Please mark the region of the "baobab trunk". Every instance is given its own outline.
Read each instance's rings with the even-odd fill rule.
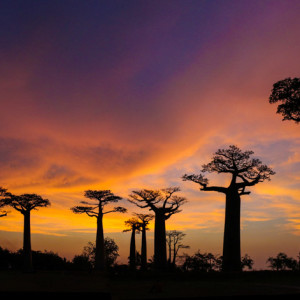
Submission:
[[[172,253],[171,244],[171,240],[169,244],[168,247],[168,254],[169,252],[168,264],[170,267],[171,263],[171,251]],[[171,237],[169,238],[171,239]]]
[[[176,252],[176,247],[174,243],[173,251],[173,255],[172,266],[175,267],[176,263],[176,257],[177,253]],[[171,262],[171,257],[170,260]]]
[[[165,222],[165,218],[164,213],[163,213],[159,211],[155,213],[155,229],[154,250],[154,255],[155,265],[156,269],[165,269],[166,267],[167,258],[166,247],[166,235]]]
[[[235,190],[229,189],[226,194],[225,222],[224,236],[223,251],[223,260],[222,267],[223,271],[228,272],[237,271],[241,271],[241,257],[240,234],[240,211],[241,203],[239,193]]]
[[[103,216],[104,215],[100,214],[99,215],[97,218],[97,227],[96,240],[95,259],[95,269],[98,270],[104,270],[105,268],[105,263],[104,246],[104,242],[103,223]]]
[[[135,229],[132,229],[131,239],[130,244],[130,255],[129,260],[130,268],[134,270],[136,267],[136,252],[135,235]]]
[[[146,236],[146,228],[145,225],[142,229],[142,235],[141,252],[141,266],[142,270],[146,270],[147,268],[147,253]]]
[[[31,271],[32,269],[32,261],[31,242],[31,238],[30,219],[30,211],[26,211],[23,213],[24,217],[24,224],[23,243],[23,247],[24,263],[24,267],[25,271]]]

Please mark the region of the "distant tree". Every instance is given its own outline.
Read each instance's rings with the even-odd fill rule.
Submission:
[[[137,218],[131,218],[125,221],[125,225],[127,228],[122,231],[125,232],[131,231],[130,250],[129,261],[129,265],[132,270],[136,269],[136,247],[135,234],[140,232],[142,229],[141,224]]]
[[[33,268],[32,261],[31,240],[30,217],[32,210],[36,210],[40,207],[46,207],[50,205],[49,199],[44,199],[40,196],[36,194],[23,194],[19,196],[10,193],[6,193],[5,204],[13,208],[21,213],[24,217],[24,227],[23,244],[24,266],[25,271],[31,271]]]
[[[159,190],[153,190],[145,189],[137,191],[133,191],[129,197],[129,201],[135,204],[141,208],[147,208],[153,211],[155,215],[155,221],[154,244],[154,260],[156,269],[165,269],[167,265],[166,242],[166,234],[165,221],[170,218],[174,214],[180,212],[179,208],[186,202],[185,198],[174,195],[175,193],[181,190],[177,187],[168,188]]]
[[[276,257],[270,257],[267,259],[267,263],[269,263],[269,267],[273,269],[272,270],[280,271],[285,270],[296,270],[298,265],[296,260],[290,257],[288,257],[285,253],[279,252]]]
[[[266,180],[270,180],[270,176],[276,174],[273,170],[265,165],[263,165],[259,159],[250,158],[254,151],[243,151],[232,144],[228,149],[219,149],[213,157],[211,162],[202,166],[202,172],[198,175],[193,174],[189,175],[185,174],[182,179],[185,180],[192,181],[200,185],[200,190],[205,191],[213,191],[225,194],[226,198],[225,223],[223,250],[223,271],[241,271],[240,227],[240,216],[241,196],[250,194],[250,192],[244,190],[247,188],[255,185]],[[231,175],[231,180],[228,187],[212,186],[208,186],[208,179],[204,177],[203,172],[215,172],[219,174],[227,174]]]
[[[4,201],[7,191],[7,190],[1,187],[0,188],[0,217],[3,217],[7,215],[7,211],[2,209],[6,206],[5,199]]]
[[[95,270],[105,270],[105,256],[104,241],[103,220],[103,216],[106,214],[116,212],[125,213],[128,209],[118,206],[113,208],[107,211],[104,211],[104,207],[109,204],[117,202],[121,200],[122,198],[113,194],[110,190],[86,190],[84,196],[87,198],[95,202],[80,201],[85,206],[77,206],[70,208],[74,213],[79,214],[85,213],[90,217],[95,217],[97,221],[96,245],[95,260]]]
[[[116,243],[113,238],[106,237],[104,240],[105,257],[106,267],[109,268],[116,264],[116,261],[119,256],[119,252],[118,254],[119,249],[118,245]]]
[[[105,261],[106,267],[107,269],[111,267],[115,264],[117,259],[119,255],[118,250],[119,252],[119,248],[115,241],[111,238],[107,237],[104,240],[104,251]],[[83,257],[81,259],[82,264],[86,266],[86,269],[90,267],[95,266],[95,258],[96,248],[95,243],[89,242],[84,248],[82,254],[77,257]],[[79,258],[77,258],[79,263]]]
[[[34,269],[38,270],[61,270],[66,268],[67,264],[67,263],[66,259],[59,256],[58,254],[51,251],[44,250],[43,252],[41,251],[32,251],[33,263]]]
[[[91,270],[93,266],[88,256],[82,254],[80,255],[75,255],[73,259],[72,260],[72,265],[73,269],[83,271],[87,271]]]
[[[140,223],[141,227],[142,236],[141,249],[141,268],[142,270],[146,270],[147,266],[147,248],[146,235],[146,231],[149,230],[148,226],[150,222],[154,217],[155,216],[151,214],[147,214],[135,213],[134,214],[138,219]]]
[[[206,272],[219,271],[221,268],[222,261],[222,257],[213,255],[212,253],[201,253],[199,249],[195,254],[191,256],[187,254],[184,255],[184,262],[182,266],[182,268],[186,271],[195,271]]]
[[[186,235],[186,234],[180,231],[173,230],[171,231],[167,231],[166,234],[166,239],[168,247],[169,253],[169,258],[168,260],[169,264],[174,266],[176,265],[176,261],[177,255],[180,249],[187,249],[191,247],[186,245],[185,245],[181,243],[181,242]],[[172,257],[172,253],[173,251],[173,255]]]
[[[12,267],[11,265],[13,260],[12,257],[11,252],[7,249],[3,249],[5,248],[0,247],[0,270],[6,269],[6,270]]]
[[[299,124],[300,120],[300,78],[287,78],[274,83],[272,91],[269,100],[270,103],[274,103],[278,102],[283,103],[278,105],[277,109],[277,113],[282,114],[283,120],[292,120]]]
[[[254,262],[252,258],[247,254],[245,254],[245,256],[241,258],[241,265],[242,269],[246,268],[246,267],[250,270],[252,269]]]

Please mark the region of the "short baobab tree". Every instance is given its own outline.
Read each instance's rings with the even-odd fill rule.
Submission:
[[[154,263],[156,269],[165,269],[167,265],[166,242],[166,229],[165,222],[173,215],[180,212],[179,208],[186,202],[185,198],[173,194],[181,190],[177,187],[171,187],[165,189],[157,190],[153,190],[145,189],[137,191],[133,191],[129,196],[129,201],[134,204],[141,208],[147,208],[155,213],[155,218],[154,245]]]
[[[131,231],[130,250],[129,261],[129,265],[131,269],[135,270],[136,268],[136,247],[135,234],[140,232],[142,228],[141,229],[141,224],[137,218],[131,218],[125,221],[125,225],[127,228],[122,231],[125,232]]]
[[[96,243],[95,256],[95,270],[105,270],[105,258],[104,239],[103,220],[103,216],[106,214],[116,212],[124,213],[128,210],[126,208],[118,206],[112,208],[104,212],[104,207],[109,204],[117,202],[121,200],[122,198],[113,194],[110,190],[87,190],[84,194],[85,197],[93,201],[94,202],[81,201],[82,206],[76,206],[71,208],[72,211],[77,214],[82,214],[84,213],[90,217],[95,217],[97,221]]]
[[[23,244],[24,266],[25,271],[31,271],[33,268],[32,262],[31,239],[30,214],[32,210],[36,210],[40,207],[46,207],[50,205],[49,199],[45,199],[40,196],[36,194],[24,194],[17,196],[7,192],[5,200],[6,205],[12,207],[19,212],[24,216],[24,225]]]
[[[262,163],[259,159],[251,158],[253,151],[243,151],[232,144],[228,149],[219,149],[214,155],[211,162],[202,166],[202,172],[197,175],[193,174],[189,175],[185,174],[182,180],[195,182],[200,185],[200,191],[213,191],[225,194],[226,198],[225,215],[225,223],[223,247],[223,254],[222,271],[241,271],[240,227],[241,196],[251,194],[246,189],[266,180],[270,180],[270,176],[276,174],[272,169]],[[229,186],[225,187],[217,186],[209,186],[209,181],[204,175],[205,172],[223,174],[228,174],[231,176]]]
[[[271,94],[269,98],[269,103],[281,103],[277,107],[277,113],[283,115],[283,120],[290,120],[294,121],[299,124],[300,120],[300,78],[287,78],[277,82],[273,84],[273,88]]]
[[[147,248],[146,231],[149,230],[148,226],[150,222],[154,217],[155,216],[151,214],[147,214],[135,213],[134,214],[138,219],[140,223],[141,227],[142,236],[141,249],[141,268],[142,270],[146,270],[147,266]]]

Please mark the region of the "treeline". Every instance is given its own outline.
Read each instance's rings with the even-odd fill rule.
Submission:
[[[43,250],[45,251],[36,251],[32,250],[32,261],[34,270],[57,270],[90,271],[95,268],[95,243],[89,242],[83,249],[82,253],[74,256],[72,260],[68,260],[59,256],[58,254],[51,251]],[[14,252],[0,247],[0,270],[24,270],[24,253],[23,249]],[[109,269],[117,266],[116,261],[119,255],[119,248],[113,239],[107,237],[104,242],[105,254],[106,268]]]
[[[95,269],[95,246],[91,241],[84,248],[81,254],[77,255],[70,261],[65,258],[60,257],[58,254],[51,251],[32,251],[33,263],[34,270],[55,271],[85,271],[89,272]],[[192,255],[184,254],[178,257],[178,264],[172,265],[173,271],[182,272],[199,272],[203,273],[220,272],[222,269],[222,256],[211,254],[213,253],[201,253],[199,249],[197,252]],[[274,271],[300,271],[300,252],[296,259],[288,256],[284,253],[280,252],[274,257],[269,257],[266,261],[268,268]],[[116,274],[122,272],[131,271],[130,264],[118,264],[116,260],[119,255],[118,252],[119,249],[113,239],[106,238],[105,243],[106,269]],[[23,249],[14,252],[0,247],[0,270],[23,270]],[[254,261],[246,253],[241,262],[243,270],[252,270]],[[153,260],[149,258],[147,270],[155,270]],[[137,268],[141,270],[141,262],[139,253],[137,251],[137,259],[136,264]]]

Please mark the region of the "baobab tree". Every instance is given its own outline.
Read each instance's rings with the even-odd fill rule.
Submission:
[[[125,232],[131,231],[130,249],[129,262],[130,268],[134,270],[136,269],[136,250],[135,233],[140,233],[141,229],[142,231],[141,224],[137,218],[131,218],[125,221],[125,225],[127,228],[122,231]]]
[[[23,245],[24,267],[25,271],[30,271],[33,269],[32,264],[31,237],[30,216],[32,210],[36,210],[40,207],[46,207],[50,205],[50,201],[47,199],[45,199],[40,196],[36,194],[23,194],[18,196],[10,193],[6,193],[6,197],[4,200],[6,205],[12,207],[19,212],[24,216],[24,224]]]
[[[182,244],[182,242],[181,242],[186,235],[186,234],[181,231],[171,230],[173,231],[167,231],[166,233],[166,237],[169,253],[169,257],[168,262],[169,260],[169,264],[175,267],[177,255],[180,249],[186,249],[190,248],[190,246]],[[172,251],[173,253],[173,259],[172,256]]]
[[[270,176],[276,173],[270,168],[262,163],[259,159],[250,158],[254,151],[243,151],[232,144],[228,149],[219,149],[214,155],[211,162],[202,166],[202,172],[198,175],[193,174],[189,175],[185,174],[182,179],[194,182],[200,185],[200,191],[213,191],[225,194],[226,198],[225,217],[225,223],[223,247],[223,258],[222,267],[223,271],[241,271],[241,265],[240,232],[240,220],[241,196],[250,194],[250,191],[246,191],[247,188],[255,185],[266,180],[270,180]],[[219,174],[227,174],[231,175],[229,187],[212,186],[208,186],[209,181],[204,175],[205,172],[215,172]]]
[[[155,216],[151,214],[147,214],[135,213],[134,214],[138,219],[140,223],[141,227],[142,236],[141,249],[141,268],[142,270],[146,270],[147,266],[147,246],[146,235],[146,231],[149,230],[148,226],[150,222],[154,217]]]
[[[300,120],[300,78],[287,78],[277,82],[273,84],[273,88],[271,94],[269,98],[269,103],[273,103],[280,102],[277,108],[277,113],[282,114],[283,120],[292,120],[299,124]]]
[[[174,194],[181,190],[177,187],[171,187],[165,189],[157,190],[153,190],[145,189],[137,191],[133,191],[129,196],[129,201],[134,204],[141,208],[147,208],[155,213],[155,218],[154,245],[154,261],[156,269],[165,269],[167,260],[166,249],[166,230],[165,223],[172,215],[180,212],[179,208],[187,201],[184,197],[180,197]]]
[[[90,217],[95,217],[97,221],[96,243],[95,256],[95,270],[105,270],[105,258],[104,241],[103,218],[105,214],[116,212],[124,213],[128,210],[126,208],[118,206],[112,208],[104,212],[104,207],[109,204],[117,202],[121,200],[122,198],[113,194],[110,190],[87,190],[84,194],[85,197],[96,202],[91,202],[83,201],[79,202],[84,206],[77,206],[70,208],[74,213],[79,214],[85,213]]]
[[[3,217],[7,215],[7,211],[2,209],[6,206],[6,204],[4,200],[7,193],[7,190],[1,187],[0,188],[0,217]]]

